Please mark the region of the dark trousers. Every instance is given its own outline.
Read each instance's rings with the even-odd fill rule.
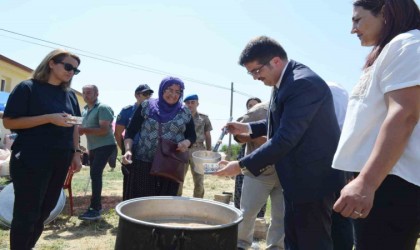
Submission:
[[[332,227],[331,234],[333,242],[334,250],[353,250],[354,242],[354,238],[353,219],[349,218],[343,216],[339,213],[332,211]],[[335,193],[335,202],[340,196],[340,192]]]
[[[332,213],[332,229],[331,234],[333,242],[334,250],[352,250],[353,248],[354,242],[353,231],[353,220],[350,218],[343,217],[342,215],[334,211]]]
[[[296,203],[289,201],[285,198],[285,249],[290,250],[333,250],[333,245],[331,237],[331,218],[332,208],[335,197],[333,193],[317,201],[296,204]]]
[[[354,220],[355,234],[355,245],[357,250],[368,250],[372,249],[391,250],[414,250],[420,231],[420,187],[410,183],[397,176],[388,175],[376,192],[373,207],[367,218]]]
[[[129,177],[131,170],[133,164],[123,164],[121,165],[121,169],[123,176],[123,189],[122,200],[124,201],[129,199],[129,193],[128,195],[129,186],[128,188],[129,182]]]
[[[10,169],[14,187],[15,197],[13,215],[10,234],[10,248],[20,250],[30,249],[34,247],[44,228],[44,222],[57,204],[73,155],[70,149],[64,150],[40,148],[35,148],[28,150],[16,150],[12,152],[10,163]]]
[[[123,189],[122,200],[124,201],[130,199],[129,190],[130,190],[129,185],[130,172],[132,171],[133,164],[121,164],[121,169],[123,176]],[[121,154],[124,155],[125,153],[124,139],[123,141],[122,139],[122,147]],[[133,143],[132,148],[132,152],[136,152],[136,147],[137,145]]]
[[[244,176],[243,174],[237,174],[235,178],[234,196],[234,204],[236,208],[240,209],[240,203],[242,191],[242,188]]]
[[[151,196],[176,196],[179,189],[180,184],[168,178],[150,175],[150,171],[153,163],[134,160],[130,167],[130,172],[128,177],[127,194],[127,199],[131,199],[135,198]]]
[[[116,144],[112,145],[108,145],[89,150],[90,166],[90,174],[92,185],[92,194],[90,207],[96,210],[101,210],[102,208],[101,202],[102,180],[103,171],[107,163],[109,158],[113,152],[116,148]]]
[[[115,148],[111,154],[108,160],[108,165],[112,168],[114,169],[116,166],[116,164],[118,153],[117,147],[115,147]]]

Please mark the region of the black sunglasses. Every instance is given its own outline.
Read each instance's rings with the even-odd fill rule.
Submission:
[[[134,94],[138,95],[142,95],[146,97],[148,97],[152,95],[153,93],[149,91],[145,91],[147,92],[137,92]]]
[[[150,92],[143,92],[140,94],[146,97],[148,97],[152,95],[154,93]]]
[[[73,70],[75,75],[76,75],[81,72],[80,71],[80,70],[74,67],[69,63],[58,62],[56,63],[62,64],[64,65],[64,69],[67,71],[71,71]]]

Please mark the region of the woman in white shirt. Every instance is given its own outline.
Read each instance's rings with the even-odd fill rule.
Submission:
[[[342,133],[333,164],[335,168],[355,173],[356,178],[343,188],[340,196],[333,208],[344,216],[355,219],[355,239],[356,249],[414,249],[420,230],[420,127],[418,123],[420,114],[420,11],[414,0],[354,0],[353,5],[353,26],[351,32],[357,35],[363,46],[374,46],[366,60],[361,78],[351,94]]]

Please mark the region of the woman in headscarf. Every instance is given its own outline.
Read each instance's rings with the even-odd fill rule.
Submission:
[[[166,77],[161,82],[157,99],[150,99],[143,102],[134,113],[130,123],[127,128],[124,141],[126,152],[123,157],[123,164],[133,164],[128,179],[127,191],[128,199],[139,197],[152,196],[176,196],[178,191],[179,183],[167,178],[150,175],[152,164],[158,144],[159,138],[159,124],[161,124],[162,130],[161,134],[162,138],[170,140],[177,143],[177,150],[184,152],[196,141],[195,127],[190,110],[182,102],[183,98],[184,84],[179,78],[171,77]],[[140,138],[135,152],[131,152],[133,139],[137,133],[140,133]]]

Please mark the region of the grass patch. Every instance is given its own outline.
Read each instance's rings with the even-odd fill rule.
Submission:
[[[117,232],[119,218],[115,211],[115,206],[121,201],[122,189],[122,176],[121,169],[118,165],[115,171],[109,172],[110,167],[106,167],[103,173],[103,184],[102,201],[103,207],[102,220],[95,222],[88,222],[79,220],[77,216],[86,210],[90,201],[91,188],[89,179],[89,167],[84,167],[81,171],[73,176],[72,185],[74,205],[74,216],[69,216],[69,200],[67,196],[66,205],[61,214],[52,222],[46,226],[36,246],[36,250],[61,250],[65,249],[88,250],[99,250],[114,249]],[[213,199],[215,194],[220,194],[224,191],[233,192],[234,186],[234,180],[227,178],[219,178],[214,176],[206,175],[205,180],[205,199]],[[4,227],[0,227],[0,249],[9,249],[9,229]],[[184,186],[183,196],[192,197],[193,191],[193,183],[191,173],[188,171]],[[0,178],[0,185],[6,185],[8,181],[4,178]],[[67,191],[64,192],[68,195]]]
[[[89,181],[89,167],[84,167],[81,172],[74,175],[72,185],[75,213],[74,217],[69,215],[69,199],[66,200],[66,205],[61,213],[54,221],[47,225],[36,246],[36,250],[103,250],[114,249],[115,242],[118,228],[118,222],[119,218],[115,211],[115,206],[121,201],[122,185],[122,176],[120,167],[117,166],[114,172],[109,172],[109,167],[106,167],[103,176],[103,191],[102,199],[103,207],[102,220],[95,222],[87,222],[79,220],[77,216],[85,211],[90,201],[91,188]],[[220,194],[225,191],[234,193],[234,179],[228,178],[219,178],[214,176],[206,175],[204,183],[205,187],[205,198],[213,200],[215,194]],[[9,249],[9,229],[0,226],[0,249]],[[184,186],[183,196],[192,197],[193,191],[193,184],[191,173],[188,171]],[[271,212],[270,200],[268,200],[267,208],[265,217],[269,220]],[[5,185],[9,182],[4,178],[0,178],[0,185]],[[265,245],[265,241],[260,241],[260,248],[264,249]],[[420,250],[420,240],[417,245],[416,250]]]

